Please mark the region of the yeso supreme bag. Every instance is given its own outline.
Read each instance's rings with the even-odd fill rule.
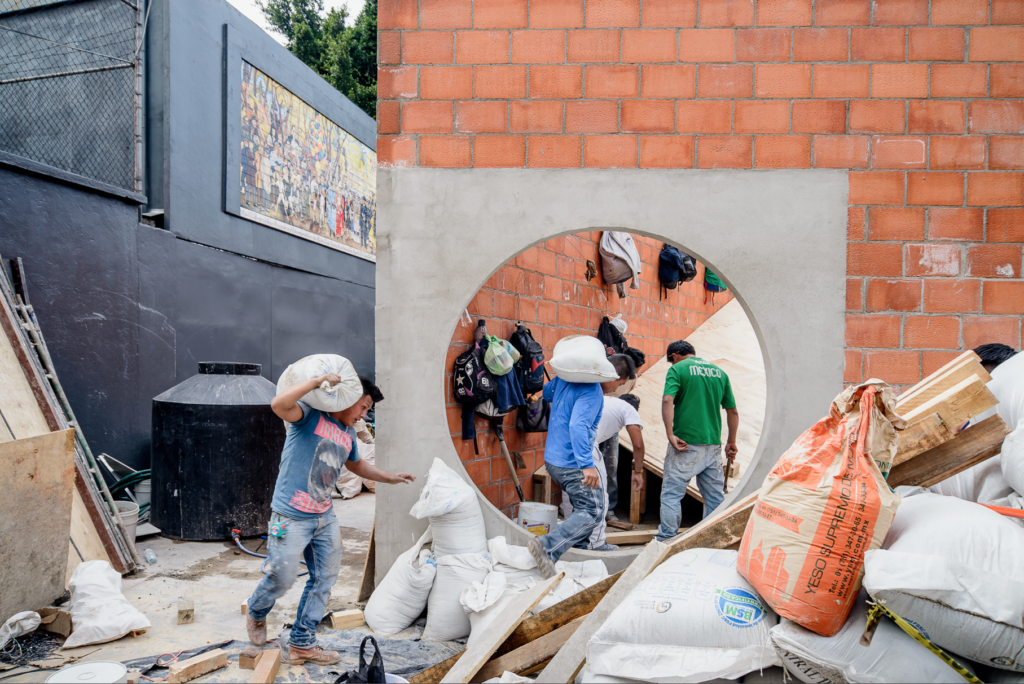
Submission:
[[[379,586],[372,593],[364,611],[365,622],[375,632],[385,636],[394,634],[407,628],[421,615],[427,604],[428,597],[436,574],[436,566],[428,546],[432,540],[430,527],[413,546],[398,557]]]
[[[881,545],[900,500],[888,486],[876,460],[888,470],[899,444],[894,427],[904,428],[907,423],[894,412],[895,401],[891,388],[877,379],[846,389],[832,402],[830,414],[800,436],[775,465],[762,488],[743,536],[737,568],[777,613],[825,637],[837,633],[845,623],[861,585],[864,553]]]
[[[614,611],[589,641],[587,651],[587,669],[592,675],[643,679],[650,682],[701,682],[721,677],[733,679],[755,670],[781,664],[768,639],[769,630],[777,624],[778,618],[762,601],[755,590],[735,571],[736,552],[705,549],[689,549],[667,560],[642,581]]]
[[[334,354],[315,354],[299,360],[287,367],[278,380],[276,393],[279,395],[287,389],[297,384],[331,373],[338,375],[342,381],[331,387],[325,382],[318,388],[311,391],[302,397],[302,401],[313,408],[327,412],[341,411],[354,405],[362,395],[362,385],[352,364],[348,359]]]
[[[923,634],[944,649],[992,667],[1024,673],[1024,530],[1003,516],[976,503],[925,492],[908,493],[896,515],[882,549],[869,551],[866,557],[864,586],[873,599],[904,619],[919,626]]]
[[[484,521],[475,489],[439,459],[435,458],[417,502],[410,510],[410,514],[417,519],[429,518],[433,536],[433,552],[436,560],[450,554],[478,553],[487,554],[487,544]]]
[[[566,382],[585,383],[599,383],[618,379],[618,374],[607,358],[604,346],[596,337],[573,335],[561,339],[556,343],[550,364],[556,375]]]

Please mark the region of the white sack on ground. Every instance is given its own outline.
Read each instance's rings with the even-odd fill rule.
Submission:
[[[514,584],[527,579],[532,579],[539,581],[542,577],[536,566],[536,562],[527,548],[507,544],[505,537],[499,536],[488,540],[488,549],[495,571],[505,574],[507,583]]]
[[[870,646],[864,647],[859,642],[865,628],[868,611],[867,592],[862,590],[848,620],[837,634],[831,637],[823,637],[788,620],[781,620],[778,625],[770,630],[772,644],[786,668],[798,681],[814,684],[834,682],[867,683],[883,683],[946,682],[953,684],[965,681],[958,673],[907,634],[888,618],[881,618]]]
[[[482,583],[475,583],[463,591],[460,601],[470,620],[471,632],[467,644],[467,648],[485,631],[490,623],[510,604],[517,600],[518,595],[535,585],[538,580],[532,577],[521,579],[515,582],[509,582],[505,573],[495,570],[488,574]]]
[[[362,386],[354,367],[348,359],[334,354],[315,354],[299,360],[287,367],[278,380],[277,391],[278,395],[294,385],[332,373],[339,376],[342,382],[329,387],[325,381],[320,387],[311,391],[302,397],[302,401],[313,408],[327,412],[341,411],[350,407],[362,397]]]
[[[864,587],[873,598],[901,617],[918,625],[940,647],[986,665],[1024,672],[1024,554],[1024,530],[995,512],[977,504],[929,493],[906,497],[897,513],[882,548],[866,553]]]
[[[670,558],[644,579],[614,611],[589,641],[587,652],[588,669],[594,674],[627,677],[643,673],[643,680],[653,682],[701,682],[716,678],[735,679],[749,672],[781,663],[769,641],[769,631],[779,619],[736,569],[737,552],[706,549],[690,549]]]
[[[534,680],[514,673],[506,670],[501,676],[485,680],[484,684],[533,684]]]
[[[433,531],[435,560],[450,554],[487,554],[487,542],[484,522],[476,490],[440,459],[435,458],[428,474],[419,498],[410,511],[411,515],[418,519],[428,518]]]
[[[336,483],[336,488],[342,499],[351,499],[360,493],[364,484],[372,493],[375,489],[375,482],[361,478],[350,471],[343,464]],[[371,465],[375,465],[375,445],[357,442],[357,447],[360,458]]]
[[[428,599],[427,621],[422,638],[433,640],[446,641],[470,636],[471,623],[460,602],[463,591],[475,582],[482,582],[493,567],[487,554],[451,554],[436,558],[437,572]]]
[[[610,381],[618,379],[618,373],[609,361],[603,344],[595,337],[583,335],[572,335],[563,338],[556,343],[549,364],[557,376],[566,382],[587,383],[591,384]]]
[[[556,571],[565,574],[564,578],[545,596],[534,610],[534,614],[538,613],[601,581],[609,576],[608,570],[603,561],[599,560],[588,560],[579,562],[559,561],[555,563]]]
[[[81,563],[74,571],[69,582],[71,595],[69,611],[72,619],[73,631],[62,647],[69,648],[116,640],[134,630],[141,630],[151,627],[150,621],[123,596],[121,588],[122,576],[114,570],[107,561],[94,560]]]
[[[431,527],[422,536],[410,549],[400,555],[381,582],[372,593],[364,611],[365,622],[375,633],[387,636],[401,631],[409,626],[421,615],[426,606],[436,572],[436,565],[427,546],[431,541]]]
[[[4,648],[10,640],[29,634],[34,631],[41,623],[41,616],[37,613],[33,611],[26,611],[13,614],[0,628],[0,648]]]

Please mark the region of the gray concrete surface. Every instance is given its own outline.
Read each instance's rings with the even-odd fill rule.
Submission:
[[[847,172],[835,170],[649,170],[393,169],[378,170],[378,243],[376,329],[377,381],[388,399],[377,408],[377,465],[389,471],[406,470],[423,477],[436,456],[468,478],[448,433],[443,380],[449,342],[460,314],[486,280],[512,257],[548,238],[584,231],[615,229],[664,239],[686,250],[719,274],[744,307],[758,335],[765,363],[768,389],[764,431],[751,467],[725,504],[756,489],[780,455],[802,431],[819,419],[842,385],[846,262]],[[422,485],[378,485],[377,581],[400,553],[411,545],[428,524],[407,515]],[[505,535],[511,543],[523,544],[526,535],[481,496],[488,536]],[[636,554],[599,554],[613,572],[622,567]],[[589,558],[594,552],[572,552],[566,560]]]

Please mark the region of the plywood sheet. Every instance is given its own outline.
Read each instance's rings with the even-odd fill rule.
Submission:
[[[0,334],[0,386],[3,390],[0,394],[0,414],[3,427],[0,431],[0,442],[47,434],[50,429],[34,395],[9,339],[6,335]]]

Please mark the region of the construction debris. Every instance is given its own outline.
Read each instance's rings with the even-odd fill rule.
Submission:
[[[179,601],[177,609],[177,624],[191,624],[194,620],[194,602],[190,600],[188,601]]]
[[[170,665],[168,679],[173,684],[178,684],[192,680],[202,675],[224,667],[228,665],[227,654],[219,648]]]
[[[248,681],[252,684],[269,684],[276,679],[281,662],[281,650],[276,648],[266,650],[262,651],[257,660],[253,674]]]
[[[336,611],[330,614],[332,628],[340,630],[356,628],[365,624],[363,612],[357,609],[352,609],[343,611]]]

